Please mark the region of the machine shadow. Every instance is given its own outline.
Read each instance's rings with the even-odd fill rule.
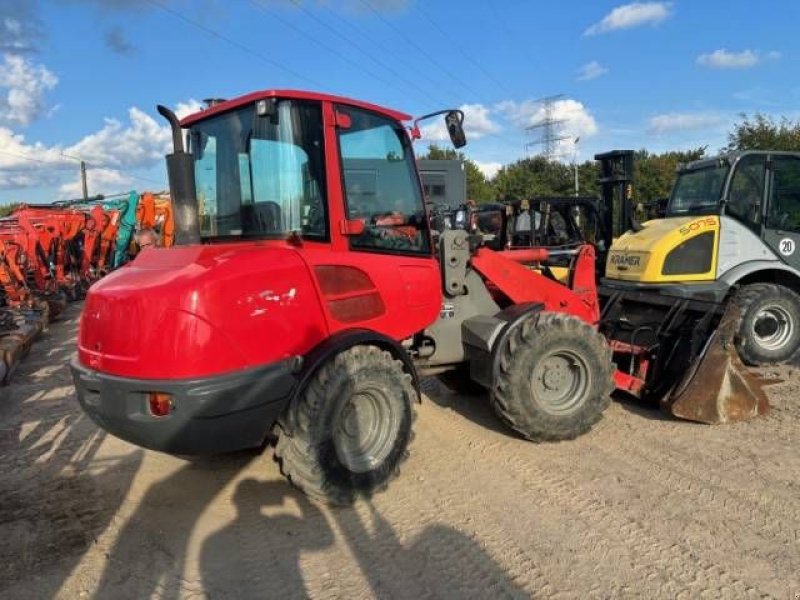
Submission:
[[[616,391],[612,393],[612,401],[619,405],[624,410],[639,417],[656,421],[677,421],[678,419],[663,411],[656,402],[642,400],[620,391]]]
[[[381,514],[370,499],[360,499],[353,507],[323,508],[309,501],[307,497],[282,481],[261,481],[246,479],[238,484],[234,497],[237,514],[235,520],[204,540],[200,556],[202,589],[210,598],[308,598],[314,596],[306,578],[314,579],[314,585],[325,588],[334,597],[344,594],[360,597],[392,598],[499,597],[526,598],[530,595],[517,586],[477,542],[456,529],[440,524],[429,525],[409,543],[403,544],[388,519]],[[356,561],[355,579],[367,581],[368,589],[353,589],[340,581],[327,582],[319,579],[320,573],[303,572],[300,553],[325,551],[336,552],[337,535],[334,531],[338,532]],[[326,577],[344,577],[345,573],[328,573]],[[480,580],[481,590],[473,587]]]
[[[452,410],[461,416],[487,430],[502,434],[512,438],[522,440],[523,438],[507,427],[500,421],[492,409],[487,390],[479,393],[458,393],[450,389],[436,377],[425,377],[420,384],[423,392],[429,399],[442,408]]]
[[[518,586],[477,541],[451,526],[439,523],[429,524],[408,543],[402,543],[390,520],[382,514],[370,500],[365,500],[366,511],[355,508],[333,511],[333,517],[369,586],[373,598],[402,598],[415,599],[424,597],[441,598],[530,598],[530,593]]]
[[[514,439],[524,439],[508,428],[497,418],[490,405],[487,392],[477,393],[458,393],[449,389],[446,385],[435,377],[428,377],[423,380],[422,389],[426,396],[440,407],[452,410],[461,416],[486,429],[503,434]],[[619,405],[624,410],[642,418],[658,421],[675,421],[676,418],[662,411],[657,403],[644,401],[619,391],[614,391],[612,395],[612,401]]]
[[[84,416],[74,398],[67,362],[74,350],[73,331],[80,306],[71,306],[59,322],[51,324],[16,370],[10,384],[0,391],[0,475],[4,488],[0,494],[0,597],[54,597],[87,552],[106,529],[122,503],[142,460],[142,451],[136,450],[124,455],[104,456],[99,452],[106,434]]]
[[[106,564],[96,589],[95,598],[129,597],[134,598],[177,598],[186,596],[189,583],[184,578],[191,540],[200,519],[215,499],[258,454],[248,451],[210,457],[195,457],[170,475],[152,484],[138,503],[135,511],[124,524],[107,556]]]

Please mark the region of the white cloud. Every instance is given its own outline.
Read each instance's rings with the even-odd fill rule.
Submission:
[[[77,156],[94,165],[112,167],[137,167],[150,166],[163,159],[164,152],[169,147],[171,139],[169,127],[134,106],[128,110],[130,123],[125,127],[118,119],[106,119],[104,127],[98,131],[85,137],[75,144],[66,148],[65,152],[70,155]]]
[[[668,18],[671,14],[672,2],[634,2],[616,7],[601,20],[588,28],[584,34],[588,36],[600,34],[616,30],[633,28],[647,24],[656,25]]]
[[[129,110],[129,121],[124,123],[116,119],[106,119],[104,127],[71,145],[57,144],[48,146],[38,142],[28,143],[23,135],[15,132],[8,128],[0,126],[0,189],[21,189],[31,187],[59,187],[60,196],[78,196],[80,189],[77,182],[78,164],[72,157],[83,159],[88,163],[90,190],[92,194],[119,191],[131,185],[131,178],[125,174],[129,169],[153,167],[161,163],[165,154],[171,150],[171,133],[167,122],[153,117],[134,107]],[[176,114],[183,116],[199,109],[201,104],[194,99],[176,105]],[[67,175],[71,180],[65,182]]]
[[[592,61],[582,66],[579,70],[577,80],[580,81],[586,81],[596,79],[608,73],[609,69],[603,66],[597,61]]]
[[[198,112],[204,108],[204,104],[202,102],[195,99],[190,99],[184,102],[179,102],[174,109],[176,115],[180,120],[191,114]]]
[[[503,163],[497,162],[482,162],[477,160],[473,161],[481,171],[487,179],[492,179],[503,166]]]
[[[490,117],[491,109],[481,104],[466,104],[459,107],[464,113],[464,127],[468,141],[479,139],[489,134],[498,132],[500,128]],[[449,141],[449,137],[443,116],[433,118],[429,123],[421,126],[422,139],[430,142]]]
[[[709,129],[726,124],[728,120],[719,114],[709,113],[667,113],[650,117],[648,125],[648,133],[659,135],[670,132]]]
[[[101,168],[95,169],[91,168],[87,170],[87,185],[89,195],[115,193],[125,191],[133,186],[133,179],[129,176],[117,170]],[[60,199],[72,199],[82,197],[82,184],[79,173],[72,181],[63,184],[59,187],[58,194]]]
[[[719,69],[735,69],[748,68],[756,65],[760,61],[758,54],[750,50],[746,50],[739,52],[730,52],[725,49],[718,49],[711,53],[703,54],[699,55],[696,60],[698,65]]]
[[[45,100],[45,94],[56,86],[58,79],[52,72],[42,65],[36,64],[23,56],[10,54],[4,54],[4,61],[0,66],[0,124],[26,126],[48,112]]]
[[[0,127],[0,189],[20,189],[28,187],[53,185],[59,182],[63,171],[75,168],[75,164],[62,156],[60,147],[47,147],[40,143],[30,144],[26,143],[23,135],[14,133],[10,128]]]
[[[777,60],[781,58],[781,53],[777,51],[770,51],[764,54],[748,49],[738,52],[727,51],[724,47],[713,52],[699,55],[696,60],[696,63],[701,66],[717,69],[744,69],[753,67],[767,60]]]
[[[561,121],[559,128],[559,134],[566,138],[557,143],[556,153],[564,158],[571,158],[575,150],[574,139],[578,137],[585,139],[595,135],[598,130],[597,122],[585,105],[577,100],[567,98],[555,101],[552,107],[552,118]],[[526,100],[522,102],[508,100],[497,104],[496,109],[503,114],[515,125],[520,128],[526,128],[539,122],[546,117],[545,110],[541,102],[534,100]]]

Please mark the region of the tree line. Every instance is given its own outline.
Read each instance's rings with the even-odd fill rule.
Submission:
[[[557,161],[549,161],[541,156],[524,158],[503,166],[493,178],[488,179],[474,162],[461,152],[432,145],[421,158],[434,159],[464,159],[467,184],[467,197],[478,202],[502,201],[539,196],[572,196],[574,192],[574,165]],[[792,121],[785,117],[777,119],[758,113],[752,116],[740,115],[740,121],[734,124],[728,135],[728,143],[721,151],[750,150],[763,150],[800,151],[800,121]],[[654,153],[642,149],[635,151],[634,198],[641,203],[669,196],[678,164],[707,157],[707,146],[689,150]],[[581,196],[597,196],[599,192],[596,162],[588,160],[577,165],[580,192]]]

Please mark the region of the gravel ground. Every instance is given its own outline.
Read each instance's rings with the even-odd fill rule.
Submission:
[[[677,421],[634,403],[615,402],[600,425],[577,441],[535,446],[509,435],[493,416],[484,397],[457,397],[437,382],[427,380],[410,457],[388,491],[348,509],[331,509],[310,503],[283,481],[269,451],[190,460],[144,451],[105,434],[83,416],[76,403],[66,363],[73,352],[79,306],[74,306],[38,341],[15,375],[12,385],[0,390],[0,598],[178,598],[199,596],[216,598],[519,597],[574,598],[663,597],[800,598],[800,376],[790,367],[769,370],[785,382],[769,388],[773,412],[749,423],[712,427]]]

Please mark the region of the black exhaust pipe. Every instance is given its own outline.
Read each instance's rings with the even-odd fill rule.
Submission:
[[[173,153],[165,155],[171,196],[173,205],[175,224],[175,245],[181,245],[200,244],[199,220],[194,171],[194,162],[192,154],[184,151],[182,137],[182,132],[178,118],[173,111],[162,105],[158,105],[156,110],[170,123],[173,140]]]

